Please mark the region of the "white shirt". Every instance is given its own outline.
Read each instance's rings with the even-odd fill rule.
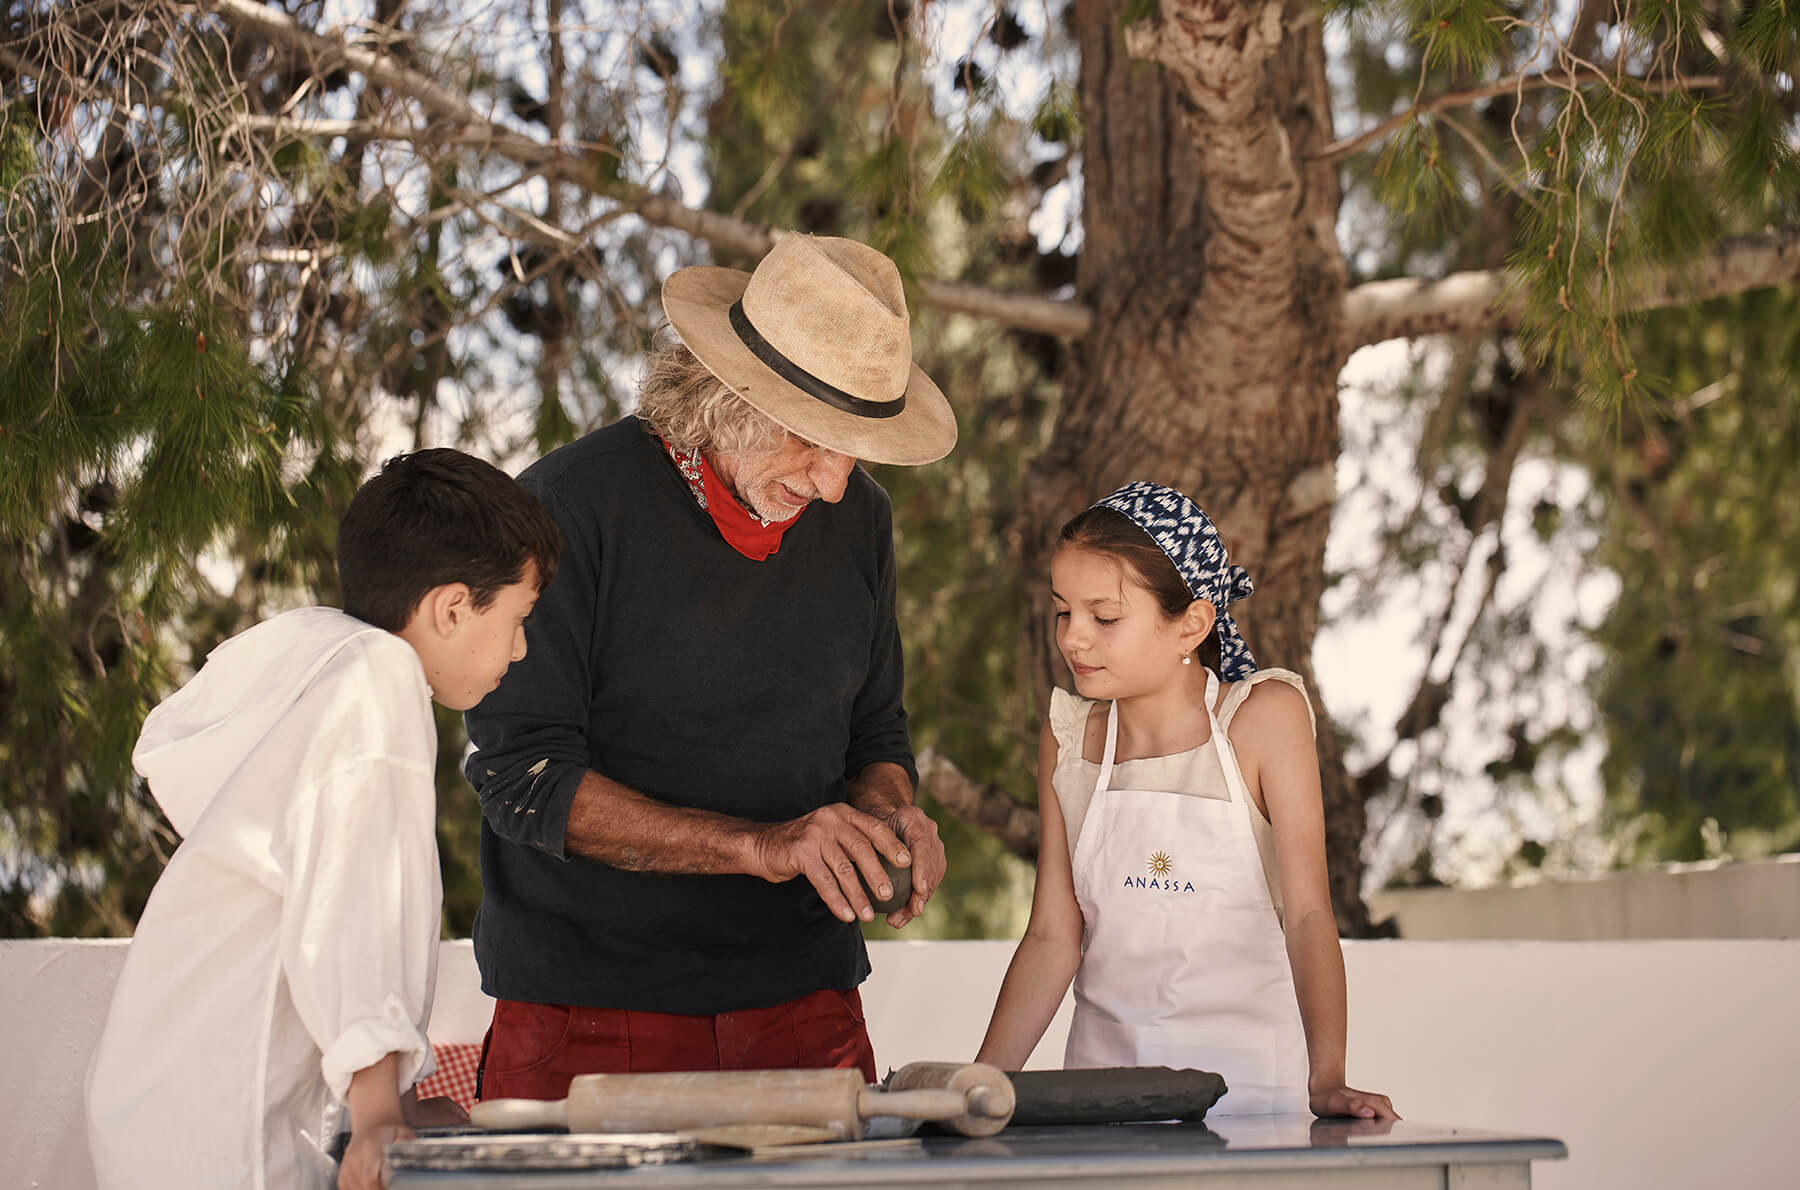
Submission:
[[[147,903],[122,971],[85,1086],[90,1140],[100,1190],[217,1187],[283,1190],[331,1186],[336,1169],[325,1151],[338,1131],[343,1099],[353,1073],[398,1052],[401,1092],[431,1070],[427,1025],[434,987],[442,897],[434,830],[436,736],[427,683],[416,653],[404,640],[332,609],[307,607],[265,622],[218,647],[193,680],[149,714],[133,761],[182,839]]]

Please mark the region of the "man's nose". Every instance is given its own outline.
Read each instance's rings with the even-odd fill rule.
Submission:
[[[515,663],[526,657],[527,649],[526,635],[522,626],[516,631],[514,646],[511,660]]]
[[[849,476],[856,464],[856,459],[852,456],[821,448],[808,471],[808,478],[821,498],[829,503],[837,503],[842,497],[846,489]]]

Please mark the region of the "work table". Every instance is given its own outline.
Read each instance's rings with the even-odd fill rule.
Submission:
[[[871,1147],[834,1155],[828,1145],[806,1155],[749,1156],[708,1151],[699,1159],[610,1169],[507,1171],[394,1171],[390,1190],[566,1190],[628,1186],[651,1190],[721,1190],[742,1187],[932,1187],[936,1190],[1054,1184],[1065,1187],[1190,1187],[1289,1190],[1315,1186],[1393,1190],[1478,1186],[1491,1190],[1520,1190],[1530,1186],[1530,1162],[1567,1157],[1561,1140],[1402,1121],[1315,1120],[1309,1115],[1220,1117],[1206,1122],[1010,1128],[991,1139],[929,1135],[916,1144]],[[544,1136],[541,1143],[575,1138]]]

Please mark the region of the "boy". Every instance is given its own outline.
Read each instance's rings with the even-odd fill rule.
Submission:
[[[140,918],[87,1079],[89,1138],[100,1188],[222,1187],[287,1190],[379,1187],[383,1143],[409,1136],[417,1111],[410,1089],[431,1067],[425,1029],[433,996],[442,895],[434,833],[436,737],[430,701],[461,711],[475,706],[526,651],[522,624],[559,562],[560,534],[540,503],[497,468],[458,451],[435,449],[393,459],[358,491],[340,526],[337,551],[343,611],[315,607],[286,612],[217,647],[194,679],[149,714],[133,760],[182,839]],[[327,1154],[347,1108],[352,1136],[340,1174]]]

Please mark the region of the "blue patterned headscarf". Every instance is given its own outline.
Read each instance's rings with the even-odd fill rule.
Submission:
[[[1256,671],[1256,663],[1227,609],[1229,603],[1252,595],[1255,586],[1245,568],[1230,564],[1222,538],[1206,514],[1180,491],[1146,481],[1129,482],[1095,504],[1123,514],[1152,538],[1174,565],[1195,599],[1206,599],[1216,609],[1216,629],[1220,651],[1220,680],[1237,681]]]

